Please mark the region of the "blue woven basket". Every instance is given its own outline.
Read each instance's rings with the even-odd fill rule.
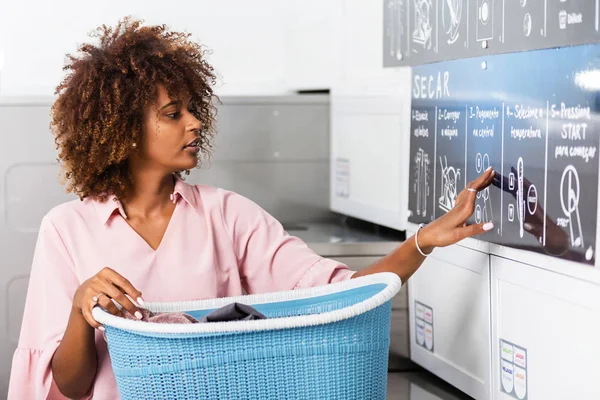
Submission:
[[[144,303],[145,307],[155,312],[184,311],[198,318],[217,308],[235,302],[250,304],[269,318],[262,320],[184,324],[160,324],[129,320],[113,316],[96,306],[93,311],[94,318],[105,326],[110,356],[121,399],[386,399],[391,303],[391,299],[399,291],[401,284],[396,274],[382,273],[320,287],[276,293],[178,303]]]

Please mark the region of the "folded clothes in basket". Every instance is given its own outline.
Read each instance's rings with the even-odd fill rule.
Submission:
[[[188,314],[180,312],[164,313],[154,313],[147,309],[139,308],[142,315],[141,321],[157,323],[186,324],[195,323],[214,322],[265,319],[265,316],[252,307],[244,304],[236,303],[232,303],[211,312],[199,320]],[[128,311],[123,310],[123,316],[127,319],[138,320],[135,316],[131,315]]]
[[[266,317],[251,306],[234,302],[218,309],[201,318],[200,322],[220,322],[242,320],[247,320],[266,319]]]

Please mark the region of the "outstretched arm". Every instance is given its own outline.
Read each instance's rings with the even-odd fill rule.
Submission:
[[[444,247],[456,243],[465,238],[484,233],[494,228],[492,223],[486,223],[466,225],[467,220],[472,216],[474,210],[477,192],[483,190],[491,184],[494,177],[494,171],[490,168],[475,180],[469,183],[465,189],[457,196],[455,207],[448,213],[425,226],[417,234],[417,239],[413,235],[395,250],[372,265],[354,274],[353,277],[357,277],[382,272],[392,272],[397,274],[404,283],[414,274],[424,261],[425,257],[417,248],[417,243],[423,253],[428,254],[436,247]]]

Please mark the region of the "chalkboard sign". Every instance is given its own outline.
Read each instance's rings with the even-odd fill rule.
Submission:
[[[593,265],[595,261],[595,252],[598,194],[598,149],[600,137],[600,44],[565,48],[541,50],[429,64],[413,68],[411,124],[411,170],[409,200],[410,222],[427,223],[451,210],[458,192],[490,166],[497,172],[494,184],[477,195],[476,207],[471,223],[494,221],[495,228],[481,237],[487,241]]]
[[[419,64],[478,56],[592,43],[600,39],[600,0],[384,0],[383,63],[384,67]]]

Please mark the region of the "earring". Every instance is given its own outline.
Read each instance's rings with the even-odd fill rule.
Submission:
[[[133,149],[137,148],[137,145],[134,141],[134,143],[132,143],[132,148],[135,148]]]

